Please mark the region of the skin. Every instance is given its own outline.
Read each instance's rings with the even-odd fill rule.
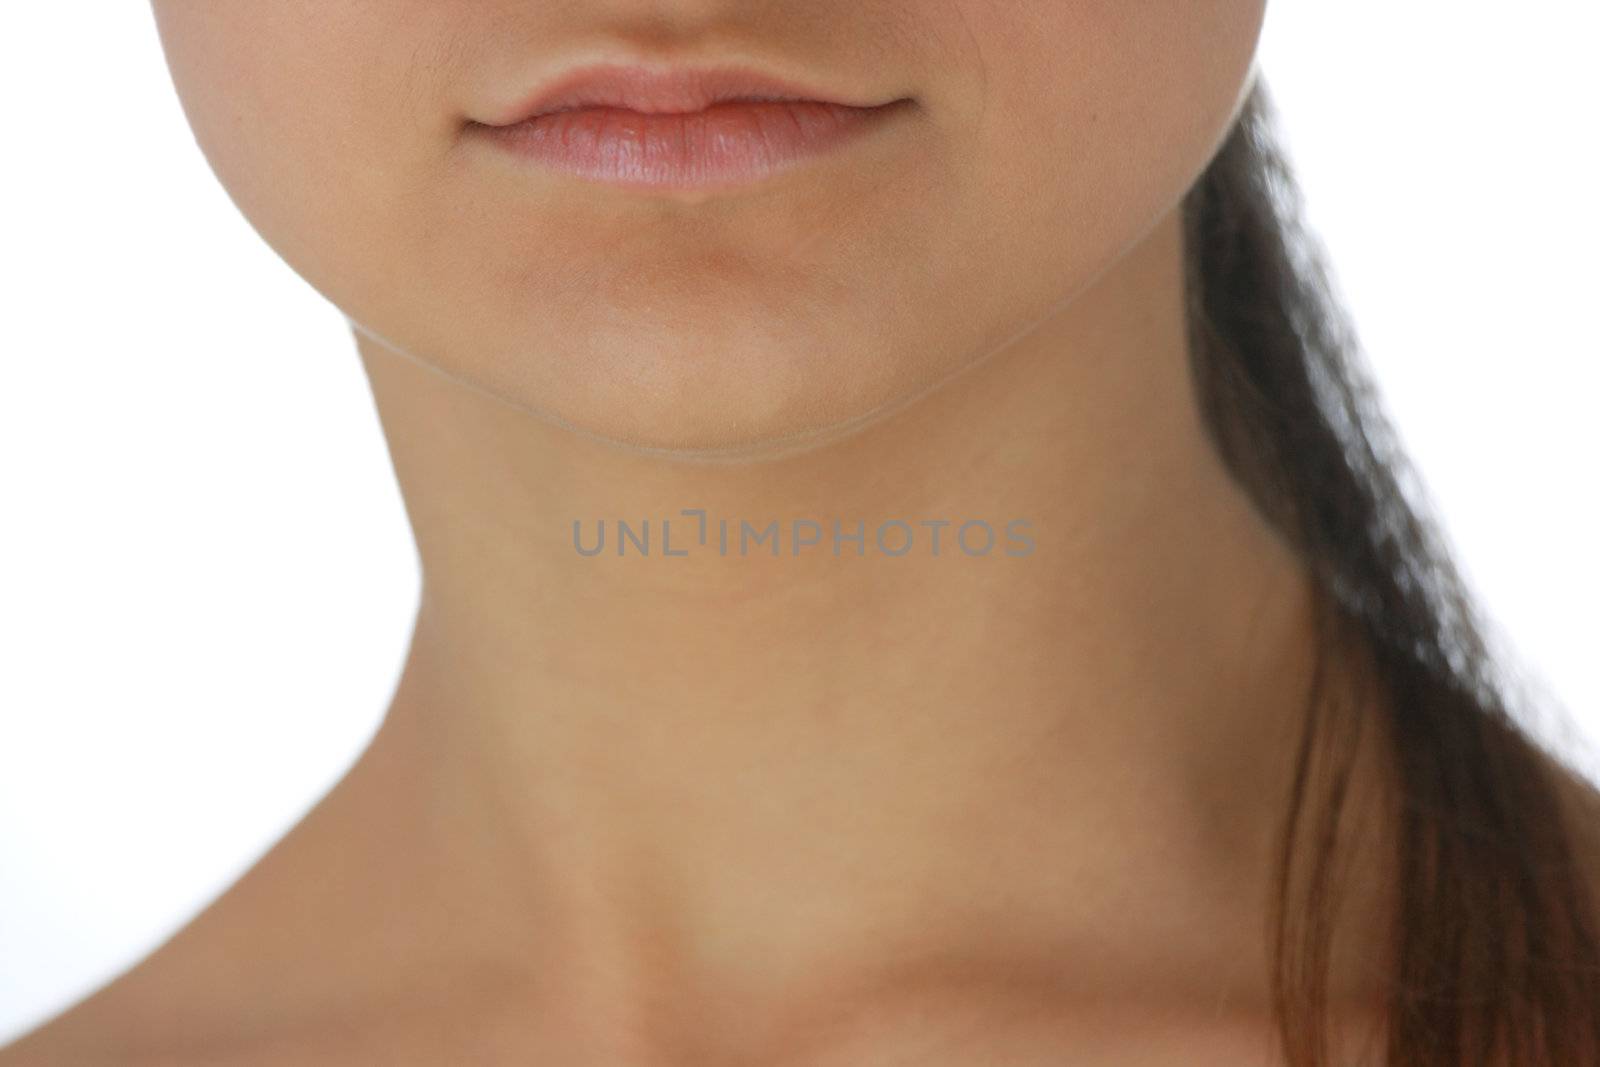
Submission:
[[[129,973],[11,1048],[0,1062],[789,1064],[1272,1063],[1266,927],[1271,853],[1312,664],[1308,576],[1228,477],[1204,435],[1187,378],[1177,206],[1217,147],[1249,84],[1264,2],[901,0],[542,4],[487,0],[155,0],[154,9],[176,86],[207,161],[260,235],[351,320],[416,534],[425,582],[411,650],[383,728],[345,780],[218,902]],[[461,133],[572,55],[751,60],[862,96],[917,103],[866,140],[776,179],[716,195],[622,192],[512,164]],[[686,507],[763,526],[769,521],[1028,520],[1033,552],[966,556],[946,527],[943,555],[751,554],[587,558],[573,550],[572,520],[675,517]],[[1355,865],[1331,985],[1342,1018],[1363,1035],[1385,942],[1379,761],[1365,753],[1353,808],[1373,826]]]

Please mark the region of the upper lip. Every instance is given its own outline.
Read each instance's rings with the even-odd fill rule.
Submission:
[[[587,107],[614,107],[646,113],[693,113],[727,101],[811,101],[858,107],[873,107],[890,101],[862,101],[745,66],[688,66],[654,67],[624,63],[600,63],[573,69],[557,76],[507,110],[494,125],[513,125],[550,113]]]

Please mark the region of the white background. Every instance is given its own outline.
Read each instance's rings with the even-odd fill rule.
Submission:
[[[199,155],[171,90],[147,4],[13,4],[0,21],[0,122],[9,157],[0,173],[0,497],[7,516],[0,528],[0,1044],[143,955],[239,874],[341,775],[376,727],[399,667],[418,588],[414,553],[368,393],[342,315],[293,274],[241,219]],[[1600,679],[1592,668],[1600,597],[1596,508],[1600,344],[1593,327],[1600,225],[1594,115],[1600,84],[1592,57],[1600,9],[1570,0],[1274,2],[1261,55],[1310,206],[1388,402],[1464,565],[1534,686],[1571,712],[1579,742],[1600,742]]]

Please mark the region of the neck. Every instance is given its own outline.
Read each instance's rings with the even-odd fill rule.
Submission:
[[[694,463],[594,441],[435,373],[364,334],[357,335],[417,539],[425,581],[412,649],[374,751],[403,773],[410,802],[437,814],[476,842],[481,881],[496,883],[498,937],[581,966],[594,997],[641,1000],[645,989],[761,997],[867,979],[892,960],[981,957],[1097,960],[1097,981],[1150,990],[1181,956],[1241,977],[1261,969],[1269,853],[1310,668],[1308,586],[1301,567],[1226,475],[1204,435],[1188,373],[1177,213],[1039,327],[915,403],[822,446],[749,462]],[[1221,924],[1235,924],[1245,947],[1223,962],[1205,955]],[[650,532],[649,552],[618,553],[618,519]],[[742,520],[758,533],[776,520],[782,541],[741,544]],[[814,519],[817,542],[794,553],[794,519]],[[1162,945],[1137,947],[1129,930],[1170,930]],[[865,539],[834,542],[834,522]]]

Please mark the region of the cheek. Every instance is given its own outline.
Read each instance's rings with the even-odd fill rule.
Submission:
[[[417,80],[418,67],[396,65],[395,54],[415,55],[415,42],[398,40],[399,32],[416,35],[415,19],[406,14],[442,5],[396,0],[381,6],[353,0],[273,0],[155,0],[154,11],[167,62],[198,146],[237,206],[272,247],[319,289],[335,288],[353,255],[378,256],[405,218],[402,202],[429,157],[437,157],[439,139],[419,137],[420,128],[431,121],[436,135],[449,115]]]
[[[985,102],[973,122],[970,178],[978,189],[975,198],[999,205],[994,221],[1007,228],[1013,250],[1033,248],[1032,263],[1059,278],[1078,278],[1110,261],[1178,203],[1213,155],[1243,99],[1265,9],[1265,0],[1077,0],[1071,3],[1040,3],[1035,0],[972,1],[963,6],[973,39]]]

